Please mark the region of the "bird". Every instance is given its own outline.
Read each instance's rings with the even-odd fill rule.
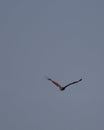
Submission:
[[[51,81],[54,85],[58,87],[60,91],[64,91],[68,86],[75,84],[83,80],[82,79],[82,78],[76,81],[70,83],[64,86],[62,86],[57,82],[51,79],[52,78],[47,78],[47,80]]]

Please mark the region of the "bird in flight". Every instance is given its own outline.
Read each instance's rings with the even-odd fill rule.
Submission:
[[[65,86],[62,86],[58,83],[50,78],[48,78],[46,79],[52,82],[52,83],[58,87],[61,91],[65,90],[68,86],[75,84],[83,80],[81,79],[80,79],[76,81],[70,83]]]

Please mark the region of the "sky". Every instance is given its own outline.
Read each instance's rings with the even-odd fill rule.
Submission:
[[[65,0],[10,0],[1,0],[0,3],[0,129],[3,130],[104,130],[104,6],[104,1],[102,0]],[[67,88],[62,92],[44,77],[47,76],[58,82],[64,86],[69,83],[82,78],[83,80],[79,83]]]

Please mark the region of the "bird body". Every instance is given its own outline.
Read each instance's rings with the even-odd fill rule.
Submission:
[[[62,91],[63,91],[69,86],[73,84],[75,84],[81,81],[82,81],[82,79],[72,82],[63,87],[64,86],[62,86],[58,83],[50,78],[46,78],[50,81]]]

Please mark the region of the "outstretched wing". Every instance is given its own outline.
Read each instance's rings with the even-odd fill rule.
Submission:
[[[49,78],[46,78],[53,83],[55,85],[60,88],[62,87],[60,84],[53,80]]]
[[[80,80],[72,82],[73,83],[70,83],[63,88],[65,88],[73,84],[75,84],[83,80],[81,78]]]

